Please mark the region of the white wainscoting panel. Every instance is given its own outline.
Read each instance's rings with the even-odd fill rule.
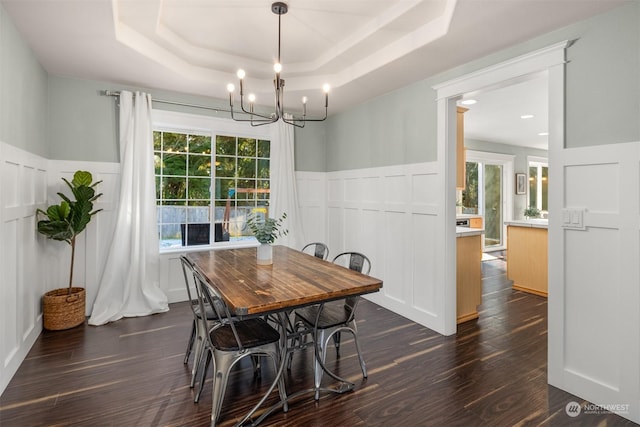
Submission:
[[[576,230],[562,226],[563,218],[550,218],[549,343],[549,383],[598,405],[623,405],[612,408],[622,416],[640,423],[640,142],[561,150],[555,161],[554,185],[560,186],[562,193],[559,198],[563,210],[582,210],[586,230]]]
[[[436,277],[443,275],[444,257],[436,249],[436,231],[441,220],[438,216],[438,199],[439,195],[437,162],[354,170],[327,173],[327,242],[333,255],[343,251],[357,251],[366,254],[372,261],[371,275],[383,279],[384,285],[380,292],[366,296],[371,300],[395,312],[435,330],[441,329],[444,303],[438,299]]]
[[[42,249],[38,242],[35,213],[36,209],[45,207],[46,195],[47,160],[7,144],[0,142],[0,271],[2,275],[0,282],[0,358],[0,393],[2,393],[15,373],[41,331],[41,317],[40,298],[45,289],[47,270],[42,267]]]
[[[0,319],[3,326],[0,330],[0,356],[2,371],[0,375],[0,393],[5,388],[42,330],[41,298],[44,293],[55,288],[68,286],[71,256],[70,246],[65,243],[47,239],[36,231],[36,209],[45,209],[50,204],[60,202],[59,191],[69,194],[69,190],[61,178],[71,179],[75,170],[87,170],[93,173],[95,180],[104,180],[97,189],[105,195],[95,203],[95,209],[102,209],[77,239],[73,285],[87,288],[87,315],[91,311],[113,228],[114,207],[117,203],[119,190],[118,181],[119,164],[110,163],[58,161],[48,160],[0,142],[0,174],[2,181],[0,188],[0,269],[2,276],[0,283]]]

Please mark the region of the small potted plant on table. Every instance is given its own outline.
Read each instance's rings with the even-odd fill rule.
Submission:
[[[272,218],[268,218],[263,215],[259,215],[254,213],[248,217],[247,224],[253,233],[260,245],[257,249],[257,263],[260,265],[270,265],[273,263],[272,254],[272,248],[271,244],[278,238],[288,234],[288,230],[283,228],[284,220],[288,217],[284,212],[281,217],[276,219]]]
[[[43,325],[46,330],[65,330],[79,325],[85,322],[85,289],[81,287],[72,287],[76,238],[86,227],[94,215],[102,209],[93,210],[93,202],[103,194],[96,194],[95,188],[101,181],[92,183],[93,178],[90,172],[84,171],[76,171],[71,182],[63,178],[76,200],[71,199],[63,193],[56,193],[63,199],[59,204],[49,206],[46,211],[38,209],[37,213],[39,220],[37,224],[37,231],[51,239],[67,242],[71,247],[71,256],[69,280],[68,288],[60,288],[47,292],[43,297]]]

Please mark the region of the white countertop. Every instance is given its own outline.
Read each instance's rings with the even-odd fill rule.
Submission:
[[[510,226],[528,227],[533,228],[541,228],[548,229],[548,219],[528,219],[524,220],[505,221],[504,224]]]
[[[484,234],[484,229],[482,228],[459,227],[458,227],[456,227],[456,237],[466,237]]]

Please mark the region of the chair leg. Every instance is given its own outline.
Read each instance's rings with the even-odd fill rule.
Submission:
[[[186,351],[183,363],[187,365],[189,357],[192,351],[193,346],[196,335],[196,323],[195,318],[192,324],[192,325],[190,337],[188,342]]]
[[[361,368],[363,374],[363,378],[367,378],[368,375],[367,372],[364,359],[361,351],[356,333],[354,333],[354,340]]]
[[[214,372],[212,399],[211,426],[215,426],[220,414],[226,388],[229,373],[232,363],[232,357],[228,355],[214,352],[213,358],[215,367]]]
[[[326,346],[324,339],[325,331],[324,329],[317,331],[317,335],[315,339],[315,344],[316,350],[314,368],[314,378],[315,394],[314,399],[319,401],[320,387],[323,375],[323,370],[322,366],[325,362]],[[323,362],[321,366],[320,360]]]
[[[260,357],[252,354],[251,358],[254,372],[254,379],[261,378],[261,364]]]
[[[206,375],[210,362],[212,361],[211,352],[207,350],[206,356],[199,373],[200,375],[198,390],[194,398],[194,403],[198,403],[201,394],[203,390],[204,384],[206,379]],[[214,373],[215,371],[215,366],[214,367]],[[214,363],[215,364],[215,360]]]
[[[336,351],[336,357],[339,358],[340,356],[340,347],[341,335],[340,330],[333,335],[333,340],[335,345]]]
[[[192,369],[191,373],[191,377],[190,388],[194,387],[198,373],[201,364],[204,351],[204,339],[206,338],[200,336],[199,327],[196,333],[196,339],[195,344],[196,344]]]

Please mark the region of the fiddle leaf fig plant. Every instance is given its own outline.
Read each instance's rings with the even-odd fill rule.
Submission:
[[[284,220],[288,217],[285,212],[281,217],[276,219],[272,218],[267,218],[263,215],[252,214],[248,216],[247,224],[254,234],[254,235],[259,242],[263,244],[273,244],[277,238],[284,236],[288,234],[288,230],[283,228]]]
[[[76,171],[71,182],[66,179],[62,178],[72,192],[73,199],[61,192],[56,193],[62,198],[60,203],[49,206],[46,210],[38,209],[37,214],[38,219],[37,226],[37,231],[51,239],[67,242],[72,249],[69,281],[69,292],[71,292],[73,276],[76,237],[86,228],[92,217],[103,209],[93,210],[93,202],[100,197],[102,193],[96,194],[95,187],[103,181],[92,182],[93,178],[90,172],[84,171]]]

